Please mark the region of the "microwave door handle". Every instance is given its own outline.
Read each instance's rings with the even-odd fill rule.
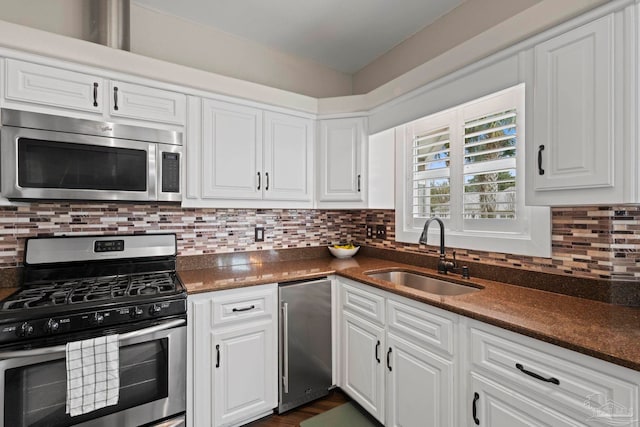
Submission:
[[[28,350],[20,350],[16,351],[0,352],[0,360],[22,357],[31,357],[58,353],[62,353],[66,351],[66,345],[57,345],[59,346],[54,346]],[[119,336],[119,342],[151,334],[182,325],[186,323],[186,319],[177,319],[147,328],[126,333]]]

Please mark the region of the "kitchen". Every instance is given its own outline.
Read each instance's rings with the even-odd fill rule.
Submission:
[[[637,5],[631,1],[607,2],[590,11],[596,2],[559,6],[544,1],[504,20],[497,28],[476,28],[478,34],[399,76],[388,85],[362,86],[351,97],[342,89],[321,93],[313,84],[339,78],[327,71],[303,90],[280,90],[286,79],[256,85],[258,75],[216,74],[117,50],[5,22],[0,25],[2,36],[2,108],[184,132],[182,149],[183,191],[181,204],[168,202],[40,201],[18,202],[2,208],[3,236],[2,277],[10,284],[19,284],[26,237],[42,236],[150,233],[177,233],[177,269],[189,292],[187,316],[205,316],[204,322],[187,321],[188,326],[207,324],[206,305],[216,306],[216,292],[274,292],[274,283],[328,276],[334,281],[335,297],[353,295],[374,301],[377,311],[363,321],[392,343],[391,309],[400,303],[416,310],[445,309],[427,314],[449,321],[452,342],[428,350],[436,359],[453,365],[456,381],[446,392],[454,397],[433,425],[474,425],[472,388],[480,388],[478,419],[485,425],[517,425],[515,421],[483,421],[492,414],[487,398],[507,399],[494,390],[511,390],[520,381],[495,361],[471,359],[472,338],[487,346],[513,339],[522,347],[539,349],[550,361],[569,358],[598,371],[607,381],[581,383],[563,371],[572,388],[572,397],[543,398],[553,391],[533,383],[531,401],[507,401],[529,415],[525,408],[545,406],[544,416],[581,423],[591,416],[585,391],[615,390],[601,396],[603,406],[610,400],[637,413],[638,327],[638,306],[635,224],[637,217],[635,150],[636,46],[633,42]],[[597,50],[577,59],[571,50],[557,77],[566,86],[591,76],[562,68],[592,55],[605,55],[611,68],[593,68],[598,81],[610,82],[592,90],[598,108],[584,110],[609,118],[595,128],[596,139],[580,134],[585,164],[597,170],[568,176],[577,166],[569,144],[554,147],[552,141],[567,139],[566,125],[539,145],[538,130],[558,124],[543,111],[525,110],[535,144],[526,144],[525,199],[546,217],[527,229],[534,249],[523,248],[521,243],[492,241],[489,250],[454,228],[446,230],[446,258],[468,266],[472,283],[486,287],[474,297],[435,298],[404,289],[392,291],[361,273],[367,269],[406,267],[436,275],[438,228],[431,225],[428,247],[417,244],[422,227],[409,227],[396,206],[396,196],[405,192],[394,175],[395,140],[410,133],[403,125],[536,78],[545,70],[543,53],[561,51],[572,32],[582,41],[581,28],[597,31]],[[204,340],[188,343],[194,363],[210,363],[193,377],[212,379],[187,386],[187,423],[194,425],[239,425],[277,406],[277,342],[271,350],[269,397],[262,408],[226,413],[214,387],[226,387],[212,371],[215,345]],[[378,384],[357,397],[357,386],[344,379],[344,354],[334,351],[334,382],[383,423],[393,426],[389,378],[377,367]],[[59,94],[38,93],[38,75],[65,81],[79,77],[90,106],[80,107]],[[278,170],[277,141],[270,139],[284,128],[306,143],[282,146],[294,159]],[[356,257],[342,262],[328,257],[326,245],[350,241],[362,246]],[[556,292],[552,294],[521,290],[522,306],[498,297],[502,290],[493,281]],[[250,163],[234,154],[237,147],[224,145],[223,133],[237,131],[254,145],[243,146],[241,153],[253,152]],[[223,338],[234,322],[217,324],[214,317],[210,329],[190,329],[190,333]],[[277,308],[259,318],[276,340]],[[353,314],[347,306],[342,314],[334,300],[334,326]],[[525,101],[551,93],[525,85]],[[497,369],[510,387],[484,381]],[[157,14],[133,1],[134,18],[145,11],[158,20]],[[556,108],[564,115],[577,104],[562,99]],[[141,112],[138,100],[159,99],[156,105]],[[35,78],[33,87],[20,86],[20,75]],[[555,326],[575,323],[584,326],[571,332]],[[222,138],[216,150],[199,141]],[[534,418],[533,425],[557,425],[545,418]],[[331,157],[333,144],[351,148]],[[503,331],[484,322],[523,334],[500,336]],[[544,315],[557,321],[553,328],[543,322]],[[477,51],[471,64],[465,49]],[[222,123],[232,123],[220,131],[212,123]],[[199,159],[205,159],[215,167],[205,169]],[[334,345],[340,348],[339,331],[335,330]],[[133,25],[131,39],[134,46],[138,29]],[[548,154],[563,154],[560,164]],[[456,282],[461,273],[453,272],[447,276]],[[549,348],[533,338],[557,344]],[[563,117],[586,125],[570,114]],[[599,333],[616,337],[608,342]],[[524,323],[535,318],[536,328]],[[523,313],[522,305],[537,311]],[[592,300],[616,304],[588,304]]]

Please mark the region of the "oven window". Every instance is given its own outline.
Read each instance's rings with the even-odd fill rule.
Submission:
[[[117,405],[106,407],[87,414],[71,417],[65,413],[66,407],[66,367],[64,359],[57,360],[10,369],[5,372],[4,399],[4,425],[14,427],[56,427],[69,426],[168,397],[168,338],[120,347],[120,382],[119,401]]]
[[[147,191],[147,152],[143,150],[129,149],[70,143],[48,141],[26,138],[19,138],[18,143],[18,185],[24,188],[86,189],[91,190]]]

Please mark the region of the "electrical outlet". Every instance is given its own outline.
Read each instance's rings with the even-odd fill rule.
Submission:
[[[264,240],[264,227],[255,227],[255,242],[263,242]]]
[[[385,238],[386,240],[386,225],[382,224],[383,225],[378,224],[377,226],[376,224],[376,238],[384,240]]]
[[[369,238],[373,238],[373,226],[371,225],[366,225],[366,237]]]

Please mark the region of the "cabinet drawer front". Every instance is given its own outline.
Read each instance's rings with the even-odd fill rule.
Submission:
[[[388,324],[389,328],[412,338],[412,342],[420,342],[444,352],[448,355],[453,356],[454,349],[453,340],[453,329],[454,325],[452,321],[448,319],[429,312],[394,301],[388,300]]]
[[[343,309],[350,311],[360,316],[380,324],[384,324],[385,319],[384,310],[384,297],[375,294],[349,285],[343,284],[341,294],[342,305]]]
[[[186,95],[165,90],[121,82],[113,81],[110,85],[110,114],[114,116],[165,123],[184,125],[186,118]]]
[[[100,113],[103,109],[102,96],[104,83],[102,79],[94,76],[84,74],[42,65],[8,59],[6,59],[6,89],[5,96],[7,100],[37,104],[70,109]]]
[[[620,420],[630,421],[631,417],[638,415],[638,390],[640,382],[640,373],[611,365],[579,354],[511,333],[502,334],[498,336],[484,330],[470,328],[470,351],[473,369],[479,368],[489,373],[493,379],[497,375],[509,380],[521,391],[537,393],[541,400],[547,400],[551,406],[565,408],[587,417],[593,416],[597,413],[615,410],[613,416]]]
[[[221,295],[214,296],[213,311],[213,326],[224,325],[235,322],[242,322],[255,319],[271,317],[275,315],[276,303],[276,295],[277,289],[249,290],[251,288],[244,288],[240,293],[239,290],[226,294],[222,290]]]

